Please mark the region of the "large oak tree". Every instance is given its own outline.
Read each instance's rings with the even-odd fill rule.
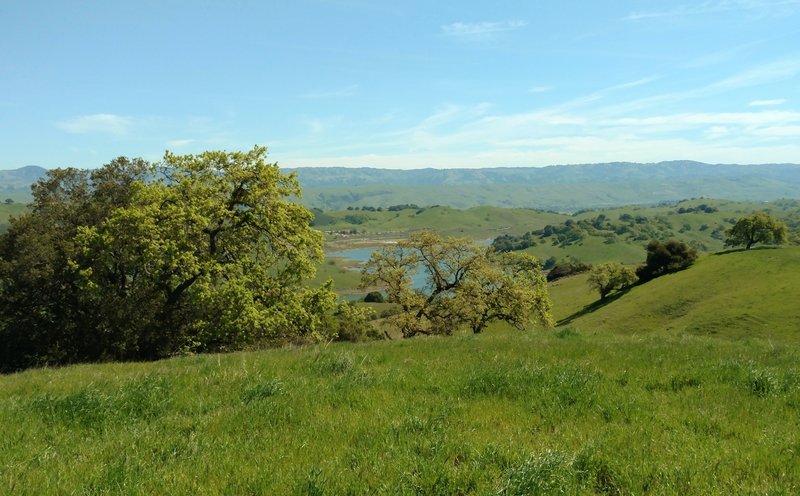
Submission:
[[[0,341],[0,366],[5,370],[39,364],[109,359],[151,359],[187,350],[222,350],[270,337],[325,334],[325,314],[333,308],[336,299],[329,286],[309,290],[301,283],[312,276],[322,256],[321,235],[310,227],[311,211],[289,200],[301,193],[295,176],[282,174],[277,165],[266,162],[266,148],[257,147],[247,152],[212,152],[181,156],[167,153],[160,164],[121,158],[95,171],[55,170],[33,187],[34,200],[32,212],[12,221],[9,231],[0,238]]]

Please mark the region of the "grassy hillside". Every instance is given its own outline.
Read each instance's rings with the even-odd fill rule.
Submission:
[[[570,330],[522,333],[495,329],[483,335],[337,345],[212,356],[185,357],[154,363],[75,366],[56,370],[35,370],[0,378],[0,492],[7,494],[515,494],[796,494],[800,487],[800,441],[796,424],[800,398],[800,352],[784,343],[782,332],[771,338],[734,340],[692,335],[621,335],[608,328],[592,334]]]
[[[26,204],[22,203],[14,203],[10,204],[4,203],[0,203],[0,233],[5,232],[8,226],[9,217],[14,216],[18,216],[26,212],[27,208]]]
[[[687,242],[701,251],[710,252],[723,250],[724,232],[738,218],[756,211],[765,210],[789,224],[794,243],[800,242],[800,202],[791,199],[767,203],[736,202],[725,200],[694,199],[668,205],[648,207],[634,206],[604,210],[589,210],[571,215],[525,209],[505,209],[494,207],[479,207],[468,209],[457,209],[446,207],[412,208],[395,212],[350,210],[317,213],[316,227],[326,232],[326,252],[330,253],[353,247],[378,246],[383,242],[404,238],[413,230],[432,229],[447,235],[463,236],[478,240],[493,239],[503,235],[520,236],[527,232],[543,230],[548,224],[560,230],[569,222],[573,226],[568,232],[571,237],[534,235],[535,245],[525,250],[543,261],[551,257],[562,260],[570,256],[589,263],[616,261],[628,264],[642,264],[645,258],[645,245],[652,239],[677,239]],[[354,265],[329,258],[316,281],[323,281],[329,276],[333,277],[337,289],[352,290],[357,284],[355,272],[343,270]],[[355,230],[358,234],[343,234]]]
[[[0,494],[78,493],[83,494],[553,494],[796,494],[800,489],[800,438],[796,424],[800,400],[800,320],[795,302],[800,301],[800,247],[732,252],[704,257],[688,270],[643,284],[598,308],[581,275],[551,285],[557,317],[570,323],[554,331],[490,328],[485,334],[358,344],[328,344],[313,347],[176,358],[159,362],[85,365],[0,376]]]
[[[602,307],[595,308],[583,300],[582,308],[569,307],[574,312],[569,324],[581,329],[633,334],[657,332],[678,335],[705,335],[741,338],[753,337],[800,341],[800,313],[797,306],[800,301],[800,247],[753,249],[749,251],[734,251],[704,256],[693,266],[687,270],[658,278],[646,284],[635,287]],[[581,281],[577,279],[573,282],[565,282],[553,289],[555,295],[561,290],[579,292],[577,286]],[[568,319],[567,312],[562,311],[557,317]],[[562,300],[574,302],[575,298],[559,296]]]

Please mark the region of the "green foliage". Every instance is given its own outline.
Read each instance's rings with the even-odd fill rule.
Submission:
[[[532,321],[551,326],[550,303],[545,280],[538,263],[532,256],[521,254],[495,254],[491,248],[487,252],[463,238],[444,238],[430,231],[421,231],[391,247],[374,252],[362,272],[362,287],[378,286],[385,290],[388,302],[399,304],[403,311],[391,319],[405,337],[421,334],[451,334],[461,326],[467,325],[476,333],[481,332],[491,321],[502,320],[522,329]],[[419,270],[425,274],[427,283],[424,289],[412,289],[412,274]]]
[[[337,309],[334,315],[335,319],[335,328],[334,335],[337,339],[347,341],[356,342],[375,338],[379,335],[372,323],[374,312],[371,308],[364,306],[358,306],[351,302],[343,302],[338,304]]]
[[[726,231],[726,238],[725,242],[726,246],[744,246],[749,250],[755,243],[781,244],[787,242],[787,225],[764,212],[758,212],[752,215],[744,217],[738,220],[735,225]]]
[[[547,281],[550,282],[566,277],[586,272],[591,270],[592,266],[571,257],[567,257],[563,262],[555,262],[547,273]]]
[[[641,266],[636,270],[636,274],[640,282],[646,282],[662,275],[679,271],[688,268],[697,258],[697,250],[688,246],[685,242],[674,240],[669,240],[663,243],[657,240],[652,240],[646,247],[647,255],[645,265]]]
[[[152,359],[186,351],[223,350],[274,337],[324,337],[326,316],[336,300],[328,284],[317,290],[304,287],[302,282],[311,277],[322,257],[320,234],[309,227],[312,214],[305,208],[286,199],[301,194],[295,177],[282,175],[276,165],[265,162],[266,149],[257,147],[248,152],[217,152],[180,156],[167,153],[162,164],[155,166],[140,160],[118,159],[93,172],[70,169],[52,171],[34,187],[33,211],[15,220],[0,241],[3,262],[0,268],[0,305],[5,319],[0,323],[0,368],[6,370],[35,365],[111,359]]]
[[[383,295],[380,291],[371,291],[366,294],[363,301],[370,303],[382,303],[386,300]]]
[[[637,280],[637,276],[633,269],[626,267],[621,264],[614,262],[596,265],[592,270],[588,279],[588,284],[600,293],[601,300],[604,300],[610,292],[626,288],[634,284]]]

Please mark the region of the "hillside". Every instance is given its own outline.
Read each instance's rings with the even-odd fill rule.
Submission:
[[[484,205],[527,208],[572,212],[582,209],[637,204],[650,204],[696,197],[706,197],[756,201],[795,197],[800,181],[800,165],[790,164],[741,165],[723,164],[707,164],[689,161],[673,161],[654,164],[617,163],[518,168],[389,170],[366,168],[310,168],[286,169],[297,173],[304,190],[302,201],[306,205],[327,210],[343,209],[349,206],[384,206],[411,203],[423,206],[437,204],[460,208]]]
[[[635,287],[613,299],[606,305],[596,306],[596,295],[592,295],[590,304],[584,292],[582,308],[574,308],[571,317],[562,311],[558,316],[563,322],[582,330],[633,334],[704,335],[728,338],[766,338],[796,341],[800,340],[800,315],[797,304],[800,299],[800,247],[785,247],[723,252],[702,257],[690,269],[658,278],[643,285]],[[554,296],[554,300],[574,305],[575,295],[580,289],[576,286],[585,284],[585,276],[579,277],[575,281],[554,287],[554,292],[563,291],[573,297]]]
[[[494,206],[512,208],[530,208],[568,212],[591,208],[600,208],[636,204],[653,204],[697,197],[726,198],[732,200],[761,201],[795,197],[800,185],[800,165],[790,164],[739,165],[727,164],[710,164],[688,161],[672,161],[653,164],[619,163],[550,166],[546,167],[502,167],[478,169],[430,169],[400,170],[340,167],[284,169],[285,172],[296,172],[303,187],[302,202],[308,206],[330,211],[359,206],[386,207],[399,204],[446,205],[457,208],[480,206]],[[24,203],[30,199],[30,185],[45,173],[45,169],[34,165],[14,170],[0,170],[0,194]]]
[[[0,170],[0,201],[10,198],[18,202],[28,202],[31,198],[30,186],[40,178],[46,174],[46,169],[38,166],[31,165],[16,169],[4,170]]]
[[[484,334],[358,344],[336,343],[304,348],[174,358],[158,362],[85,365],[0,376],[0,421],[4,426],[0,454],[0,491],[4,494],[506,494],[796,494],[800,487],[796,421],[800,395],[800,360],[795,341],[781,331],[761,339],[721,339],[723,334],[705,335],[590,328],[519,332],[495,327]]]

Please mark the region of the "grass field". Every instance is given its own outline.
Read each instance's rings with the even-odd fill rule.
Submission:
[[[345,343],[231,354],[181,357],[158,362],[85,365],[0,376],[0,494],[707,494],[798,494],[800,487],[800,359],[797,309],[800,250],[794,248],[731,253],[703,258],[687,271],[657,279],[598,307],[580,275],[552,286],[557,319],[575,318],[556,330],[515,331],[497,326],[479,335],[349,344]]]
[[[594,307],[590,304],[577,311],[573,324],[585,328],[611,329],[617,333],[644,333],[652,331],[701,335],[724,335],[728,337],[754,337],[798,341],[800,335],[800,247],[770,248],[725,252],[702,256],[690,270],[664,276],[630,290],[608,305]],[[561,313],[562,320],[569,317]]]

